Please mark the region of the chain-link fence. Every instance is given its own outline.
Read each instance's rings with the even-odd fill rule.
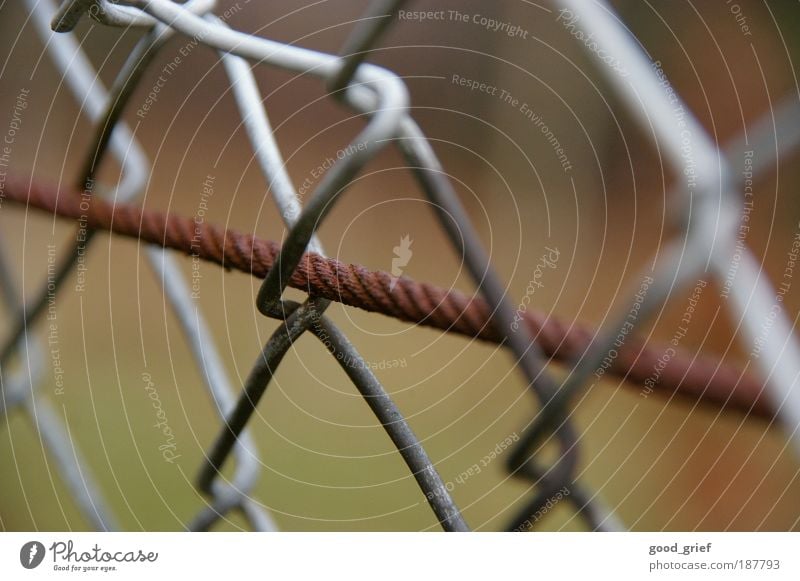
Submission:
[[[67,0],[58,8],[48,0],[25,0],[30,17],[63,79],[96,131],[72,194],[88,200],[97,195],[120,203],[133,200],[146,188],[149,160],[123,117],[132,95],[159,51],[172,36],[181,35],[217,50],[253,151],[288,233],[258,292],[256,307],[262,315],[282,321],[255,361],[241,391],[228,374],[214,338],[197,304],[191,300],[191,284],[173,256],[154,244],[146,254],[190,348],[222,426],[197,476],[196,485],[210,500],[190,521],[190,530],[206,530],[233,511],[239,511],[253,530],[274,530],[276,526],[268,511],[250,495],[262,471],[256,443],[247,428],[260,400],[292,345],[307,332],[319,339],[359,391],[401,455],[443,530],[461,531],[469,528],[437,469],[391,397],[346,335],[324,313],[332,301],[312,293],[302,304],[283,297],[308,251],[325,257],[325,250],[314,234],[360,172],[385,147],[399,150],[484,301],[490,324],[539,404],[539,410],[508,457],[509,473],[527,479],[537,490],[508,525],[509,530],[531,529],[556,495],[563,494],[591,530],[620,530],[626,527],[598,496],[577,480],[579,437],[567,405],[633,330],[660,310],[677,289],[692,284],[702,273],[711,273],[724,286],[735,261],[735,283],[726,286],[732,318],[746,345],[761,344],[757,365],[769,402],[797,445],[800,420],[800,350],[790,317],[776,305],[776,293],[746,246],[737,244],[742,202],[738,177],[728,166],[728,159],[746,148],[773,153],[757,157],[751,172],[759,174],[800,141],[800,110],[796,96],[726,150],[719,149],[612,9],[602,2],[559,0],[562,16],[594,41],[587,47],[608,80],[678,175],[687,177],[672,194],[684,208],[674,216],[675,241],[660,251],[654,266],[634,279],[630,292],[637,313],[632,322],[627,307],[572,354],[572,366],[564,381],[546,367],[548,358],[528,325],[519,325],[516,310],[459,198],[422,130],[411,117],[406,84],[390,71],[369,63],[369,56],[406,2],[395,0],[374,0],[337,56],[234,31],[215,12],[215,1],[133,0],[119,4],[104,0]],[[0,352],[3,414],[23,413],[36,425],[42,441],[90,525],[98,529],[114,530],[118,523],[58,413],[38,391],[48,354],[30,329],[42,318],[65,280],[79,269],[96,233],[80,221],[73,247],[60,249],[37,292],[23,299],[16,290],[15,269],[0,255],[0,279],[6,303],[15,314],[15,323]],[[281,69],[321,80],[333,99],[369,120],[302,203],[289,174],[250,64]],[[145,30],[107,91],[71,31],[81,18],[91,18],[106,26]],[[112,155],[122,167],[122,180],[112,185],[95,182],[100,166]],[[425,297],[408,296],[403,286],[387,278],[384,300],[418,305]],[[546,443],[559,446],[554,464],[537,458]],[[227,461],[236,464],[231,477],[220,476]],[[730,399],[738,381],[726,379]],[[8,373],[15,356],[20,363]]]

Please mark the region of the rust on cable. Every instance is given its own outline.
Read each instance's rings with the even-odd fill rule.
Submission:
[[[3,193],[6,200],[42,210],[61,217],[84,221],[86,227],[140,240],[189,255],[263,279],[278,259],[280,244],[178,215],[148,210],[129,204],[111,203],[94,196],[89,203],[72,192],[36,181],[22,180],[9,175]],[[501,343],[505,337],[491,322],[491,312],[483,299],[404,277],[397,279],[388,274],[307,252],[288,284],[311,295],[401,320],[494,343]],[[766,399],[762,382],[710,357],[696,357],[681,351],[661,371],[653,390],[666,395],[675,395],[771,419],[775,417],[775,411]],[[529,311],[522,315],[534,338],[548,357],[561,362],[571,362],[583,355],[596,332],[587,326],[568,324],[543,312]],[[663,351],[631,336],[608,371],[632,384],[644,384],[651,377]]]

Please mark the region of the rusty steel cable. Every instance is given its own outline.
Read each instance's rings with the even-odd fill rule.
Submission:
[[[263,279],[274,265],[281,249],[279,243],[204,222],[198,225],[192,218],[145,209],[126,203],[113,204],[97,197],[82,209],[80,196],[37,181],[9,177],[5,191],[7,200],[72,220],[84,219],[90,228],[148,242]],[[388,273],[338,261],[307,252],[289,281],[290,286],[316,297],[392,317],[404,321],[494,343],[503,340],[490,324],[489,311],[483,299],[404,277],[398,278],[393,291],[390,287],[394,278]],[[680,352],[667,365],[655,386],[655,392],[682,397],[770,419],[775,415],[763,392],[763,384],[755,378],[711,357],[695,357]],[[524,314],[527,325],[547,356],[566,363],[584,351],[596,332],[587,326],[572,325],[532,309]],[[632,341],[620,350],[619,358],[609,371],[635,385],[651,377],[653,366],[664,351],[657,347]]]

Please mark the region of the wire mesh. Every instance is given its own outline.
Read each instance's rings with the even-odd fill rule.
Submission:
[[[240,511],[254,531],[277,529],[268,511],[250,496],[261,472],[259,456],[247,425],[288,350],[307,331],[321,341],[359,391],[401,455],[443,529],[460,532],[469,528],[434,465],[395,403],[345,334],[324,314],[331,301],[316,297],[299,304],[282,297],[306,250],[326,254],[315,233],[357,175],[383,148],[398,147],[423,192],[437,210],[439,222],[491,311],[492,324],[505,336],[504,344],[540,406],[508,460],[509,472],[536,485],[536,492],[509,524],[509,531],[533,528],[534,518],[561,489],[591,530],[620,530],[626,527],[598,496],[577,482],[579,439],[567,406],[612,349],[620,330],[626,327],[627,312],[619,312],[574,364],[564,383],[552,376],[532,335],[514,325],[515,311],[479,237],[424,133],[409,114],[407,87],[393,72],[369,63],[369,55],[405,3],[401,0],[375,0],[357,24],[337,56],[238,32],[214,14],[214,0],[191,0],[181,5],[168,0],[131,0],[123,5],[103,0],[67,0],[57,7],[48,0],[24,0],[37,30],[72,94],[96,128],[93,144],[86,156],[77,190],[124,202],[143,192],[150,162],[121,115],[149,64],[169,38],[178,33],[217,50],[256,160],[288,230],[277,261],[259,289],[256,306],[262,315],[283,321],[264,346],[238,395],[199,306],[190,299],[190,287],[175,258],[154,245],[146,255],[176,317],[223,425],[198,474],[196,487],[210,498],[207,506],[190,520],[190,530],[207,530],[232,511]],[[697,178],[681,191],[685,211],[674,217],[681,234],[645,275],[655,281],[642,301],[637,326],[666,303],[674,289],[687,285],[708,269],[723,282],[731,262],[741,201],[727,160],[745,144],[772,141],[775,126],[785,133],[775,157],[800,143],[796,98],[746,136],[721,152],[678,95],[674,97],[686,114],[676,120],[676,102],[670,100],[641,45],[604,1],[558,0],[616,65],[592,52],[607,79],[679,173],[691,162]],[[78,449],[67,447],[68,428],[52,405],[36,393],[44,363],[42,349],[28,331],[91,244],[92,230],[66,251],[32,300],[23,303],[13,283],[15,274],[0,253],[0,276],[7,305],[17,313],[15,326],[0,350],[2,404],[7,414],[17,408],[32,420],[89,524],[98,529],[114,530],[117,522]],[[251,63],[295,72],[322,80],[331,97],[369,119],[366,125],[343,151],[347,152],[325,174],[303,206],[288,172],[251,68]],[[790,320],[779,311],[758,363],[772,402],[797,447],[800,421],[800,349]],[[98,81],[96,72],[70,32],[84,16],[108,26],[145,30],[107,92]],[[728,304],[745,341],[757,341],[775,292],[752,255],[745,248]],[[115,185],[95,184],[95,175],[109,152],[122,166],[122,179]],[[537,461],[537,453],[552,440],[560,450],[553,465]],[[4,371],[16,355],[26,368],[12,376]],[[222,477],[220,470],[233,457],[236,467],[231,478]],[[752,171],[761,172],[773,161],[766,155]],[[619,65],[632,73],[620,76]]]

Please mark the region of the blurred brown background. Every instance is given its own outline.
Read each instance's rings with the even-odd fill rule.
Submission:
[[[515,302],[521,298],[546,245],[560,250],[560,259],[531,303],[568,321],[598,323],[628,299],[620,294],[670,235],[665,217],[678,201],[666,196],[675,177],[579,45],[557,21],[554,6],[520,1],[451,1],[409,7],[458,11],[516,24],[528,34],[511,37],[473,23],[398,21],[371,58],[400,74],[409,86],[414,115],[442,159]],[[86,292],[78,297],[69,281],[57,302],[67,384],[63,396],[45,383],[126,529],[179,530],[205,501],[191,486],[201,460],[221,425],[140,245],[102,235],[90,253]],[[575,423],[582,435],[581,477],[635,530],[782,530],[799,528],[800,487],[786,432],[737,413],[697,408],[609,381],[592,388],[576,408]],[[281,367],[250,426],[265,466],[254,494],[286,530],[436,530],[436,521],[394,447],[336,363],[314,339],[304,336]],[[406,366],[376,372],[411,422],[446,481],[452,480],[529,422],[536,408],[507,352],[335,305],[329,311],[368,361],[404,359]],[[135,115],[162,68],[187,41],[178,36],[167,45],[140,87],[126,117],[153,163],[144,206],[194,216],[206,176],[215,177],[207,220],[276,240],[286,234],[254,159],[217,55],[201,45],[173,72],[144,121]],[[745,36],[726,2],[619,2],[613,4],[692,110],[721,144],[736,136],[787,95],[797,97],[798,3],[738,1],[752,34]],[[406,276],[470,291],[474,288],[398,153],[388,147],[340,200],[319,233],[331,256],[388,271],[401,236],[414,239]],[[90,126],[49,61],[20,3],[0,7],[3,54],[0,123],[10,114],[18,91],[29,87],[30,101],[13,155],[13,173],[73,182],[92,139]],[[364,122],[326,97],[321,82],[258,66],[255,72],[292,177],[299,186],[323,160],[345,145]],[[13,413],[0,431],[0,529],[85,529],[29,422]],[[201,301],[235,385],[240,385],[276,323],[262,318],[253,307],[258,281],[202,265]],[[331,0],[311,5],[284,1],[247,3],[228,22],[241,31],[335,53],[368,2]],[[795,189],[800,179],[796,155],[788,154],[756,184],[755,226],[747,241],[775,279],[782,273],[800,218]],[[70,238],[73,227],[5,203],[0,211],[3,242],[30,295],[45,275],[47,246]],[[507,478],[501,458],[453,489],[471,527],[500,530],[529,493],[527,484]],[[701,312],[682,346],[743,365],[749,348],[737,346],[716,285],[702,295]],[[86,21],[76,31],[107,87],[140,33],[108,28]],[[517,107],[451,82],[454,74],[504,89],[540,115],[564,148],[572,169],[565,171],[552,146]],[[153,378],[182,456],[174,465],[164,462],[157,446],[162,442],[141,376],[146,370]],[[655,324],[654,338],[669,339],[680,319],[689,292],[677,294]],[[573,531],[581,526],[565,502],[542,526]],[[800,292],[792,288],[785,303],[792,319],[798,312]],[[117,180],[120,169],[110,162],[100,175],[105,181]],[[235,529],[243,524],[234,517],[219,528]],[[1,313],[0,328],[8,329],[10,316]],[[742,158],[730,162],[739,173]]]

